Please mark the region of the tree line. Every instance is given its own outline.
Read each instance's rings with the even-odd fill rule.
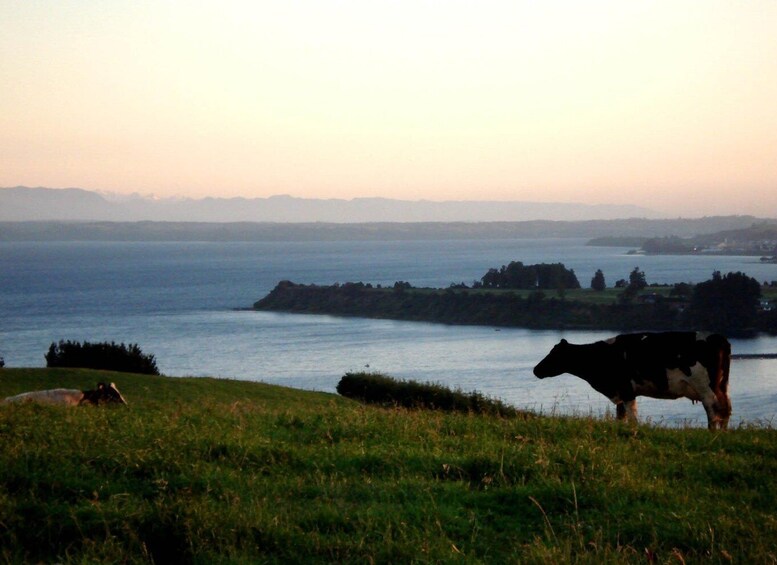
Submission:
[[[543,290],[576,289],[581,286],[573,269],[567,269],[562,263],[526,265],[519,261],[513,261],[507,265],[503,265],[500,269],[492,268],[478,281],[473,284],[473,288],[514,289],[539,289]]]

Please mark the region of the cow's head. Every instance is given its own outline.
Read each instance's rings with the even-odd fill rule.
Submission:
[[[556,376],[566,372],[565,364],[565,360],[568,356],[570,345],[564,338],[550,351],[550,353],[535,366],[533,371],[536,377],[540,378],[544,378]]]
[[[82,402],[88,402],[95,405],[104,403],[109,404],[127,404],[125,400],[113,382],[109,384],[100,382],[95,390],[84,391],[84,398]]]

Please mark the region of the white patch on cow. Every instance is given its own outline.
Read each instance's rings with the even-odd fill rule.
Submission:
[[[3,402],[10,403],[20,403],[33,402],[53,405],[78,406],[83,397],[83,391],[75,389],[64,389],[60,388],[56,389],[28,392],[6,398]]]
[[[684,396],[697,401],[714,401],[715,396],[713,391],[710,387],[710,377],[708,371],[701,363],[698,362],[690,368],[691,372],[691,376],[686,376],[681,370],[675,369],[667,372],[670,391],[680,396]]]
[[[647,380],[640,382],[632,380],[632,386],[636,394],[656,398],[674,399],[686,397],[694,401],[713,402],[715,397],[714,393],[710,387],[709,375],[707,369],[698,362],[690,368],[690,377],[678,368],[666,370],[667,386],[666,390],[659,389],[654,382]]]
[[[616,343],[616,337],[614,337],[604,340],[604,342],[610,345],[612,345]]]

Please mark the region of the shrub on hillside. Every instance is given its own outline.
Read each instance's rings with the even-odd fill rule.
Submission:
[[[398,406],[415,409],[428,409],[503,416],[507,417],[526,416],[526,414],[498,400],[488,398],[477,392],[465,393],[459,390],[452,390],[439,384],[425,383],[409,380],[399,380],[377,373],[365,373],[346,373],[337,385],[337,391],[340,395],[367,403],[388,406]]]
[[[52,343],[46,356],[47,367],[86,368],[155,375],[160,375],[153,355],[144,354],[136,343],[130,345],[103,342],[97,343],[70,341],[61,340],[58,344]]]

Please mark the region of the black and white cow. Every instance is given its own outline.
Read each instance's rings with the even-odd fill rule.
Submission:
[[[731,402],[728,393],[728,385],[731,349],[729,341],[723,335],[694,332],[628,333],[590,344],[574,345],[562,339],[534,369],[534,374],[540,378],[553,377],[567,372],[586,380],[594,389],[608,397],[616,406],[617,419],[637,418],[636,396],[670,399],[683,397],[703,403],[707,416],[709,429],[726,429],[731,413]]]
[[[126,401],[113,383],[107,384],[100,382],[94,390],[65,389],[61,388],[28,392],[5,398],[3,403],[18,403],[33,402],[47,404],[70,406],[76,406],[89,404],[94,405],[116,403],[126,405]]]

